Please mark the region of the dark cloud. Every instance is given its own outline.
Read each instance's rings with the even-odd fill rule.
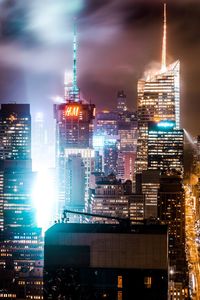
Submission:
[[[115,98],[118,89],[124,89],[128,96],[129,106],[136,109],[136,91],[137,81],[149,66],[159,65],[161,56],[162,22],[163,1],[159,0],[58,0],[36,0],[32,1],[16,0],[0,0],[0,97],[3,101],[7,99],[31,101],[32,107],[36,110],[45,109],[49,114],[52,104],[50,100],[52,96],[63,93],[63,74],[65,69],[71,69],[72,63],[72,29],[73,17],[77,16],[79,45],[78,54],[78,77],[79,85],[85,98],[92,99],[100,110],[105,106],[111,109],[115,104]],[[200,90],[199,80],[200,76],[200,64],[199,60],[200,44],[199,22],[200,18],[200,0],[168,0],[168,32],[167,37],[168,59],[169,63],[179,58],[181,62],[182,98],[182,125],[187,128],[189,132],[196,134],[200,132],[198,121],[200,110],[199,102]]]

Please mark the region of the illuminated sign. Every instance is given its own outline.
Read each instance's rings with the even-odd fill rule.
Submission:
[[[161,127],[168,128],[173,128],[175,126],[175,122],[171,121],[162,121],[158,123],[157,126],[161,128]]]
[[[65,109],[65,116],[68,117],[78,117],[80,112],[80,106],[74,105],[67,105]]]

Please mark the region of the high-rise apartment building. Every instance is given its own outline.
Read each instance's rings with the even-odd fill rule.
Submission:
[[[128,110],[127,105],[127,101],[126,96],[123,90],[119,91],[118,90],[117,97],[117,109],[118,113],[122,113]]]
[[[175,128],[178,129],[180,128],[180,62],[176,61],[167,67],[166,62],[166,5],[164,5],[164,29],[163,36],[162,59],[162,65],[160,70],[149,75],[142,79],[138,83],[138,146],[137,150],[136,171],[140,172],[143,170],[147,169],[147,156],[148,128],[148,122],[166,120],[170,120],[175,122]]]
[[[85,204],[84,208],[87,208],[88,203],[89,177],[91,171],[92,161],[94,154],[92,147],[93,120],[95,116],[95,106],[86,102],[81,100],[79,88],[77,86],[76,53],[77,55],[76,30],[74,31],[73,52],[74,50],[73,68],[73,79],[71,88],[65,85],[65,103],[54,105],[54,116],[56,120],[56,160],[57,178],[58,200],[58,205],[57,212],[59,217],[62,213],[62,209],[70,204],[70,208],[73,206],[72,199],[73,198],[72,194],[73,192],[69,184],[71,175],[74,179],[75,174],[78,175],[78,170],[74,169],[71,169],[71,173],[67,171],[67,166],[69,163],[69,155],[73,155],[73,160],[77,155],[77,162],[81,156],[81,158],[85,167],[84,175],[85,187],[84,200],[85,198]],[[79,188],[78,186],[74,188]],[[78,164],[76,164],[77,168]]]

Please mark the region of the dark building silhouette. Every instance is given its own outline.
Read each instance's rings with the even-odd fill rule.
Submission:
[[[132,299],[167,300],[168,278],[168,248],[167,227],[159,225],[137,225],[130,227],[126,227],[116,224],[71,224],[61,223],[55,225],[46,231],[45,237],[44,258],[45,271],[44,274],[44,299],[80,299],[84,300],[105,299],[119,299],[128,300]]]

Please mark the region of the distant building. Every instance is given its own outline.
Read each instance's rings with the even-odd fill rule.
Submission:
[[[106,216],[110,216],[130,219],[130,221],[134,223],[138,221],[144,221],[144,215],[145,199],[144,195],[138,194],[133,194],[132,187],[132,182],[129,180],[123,183],[121,180],[117,180],[115,175],[112,174],[108,176],[101,176],[97,175],[97,177],[93,191],[91,201],[91,209],[92,213]],[[93,222],[97,221],[97,222],[101,221],[107,223],[116,223],[116,220],[94,217]]]
[[[118,178],[119,178],[125,181],[126,180],[133,180],[135,172],[135,165],[137,146],[137,126],[138,126],[136,117],[135,113],[133,113],[129,111],[120,112],[118,124],[119,146],[118,156],[117,167],[118,168],[117,172]]]
[[[127,109],[126,101],[126,97],[123,91],[119,91],[117,101],[117,109],[113,111],[104,111],[97,114],[96,120],[94,140],[94,147],[97,152],[96,153],[97,158],[102,157],[102,167],[101,171],[105,172],[105,175],[109,175],[110,173],[114,173],[119,179],[126,180],[133,180],[137,145],[137,121],[135,113],[131,112]],[[101,141],[101,147],[99,146]]]
[[[99,159],[101,156],[102,164],[102,169],[98,171],[102,171],[106,174],[104,175],[108,175],[111,173],[117,174],[117,170],[118,148],[118,114],[115,112],[108,111],[105,111],[97,113],[96,120],[94,135],[94,141],[93,145],[96,151],[96,156],[95,160]]]
[[[128,110],[127,105],[127,101],[126,96],[123,90],[119,91],[118,90],[117,97],[117,109],[118,113],[122,113]]]
[[[45,237],[44,260],[45,271],[44,282],[44,299],[59,299],[67,296],[74,300],[81,299],[85,300],[102,299],[118,299],[129,300],[131,299],[168,300],[168,246],[167,227],[159,225],[135,225],[126,229],[117,224],[70,224],[62,223],[55,225],[46,231]]]

